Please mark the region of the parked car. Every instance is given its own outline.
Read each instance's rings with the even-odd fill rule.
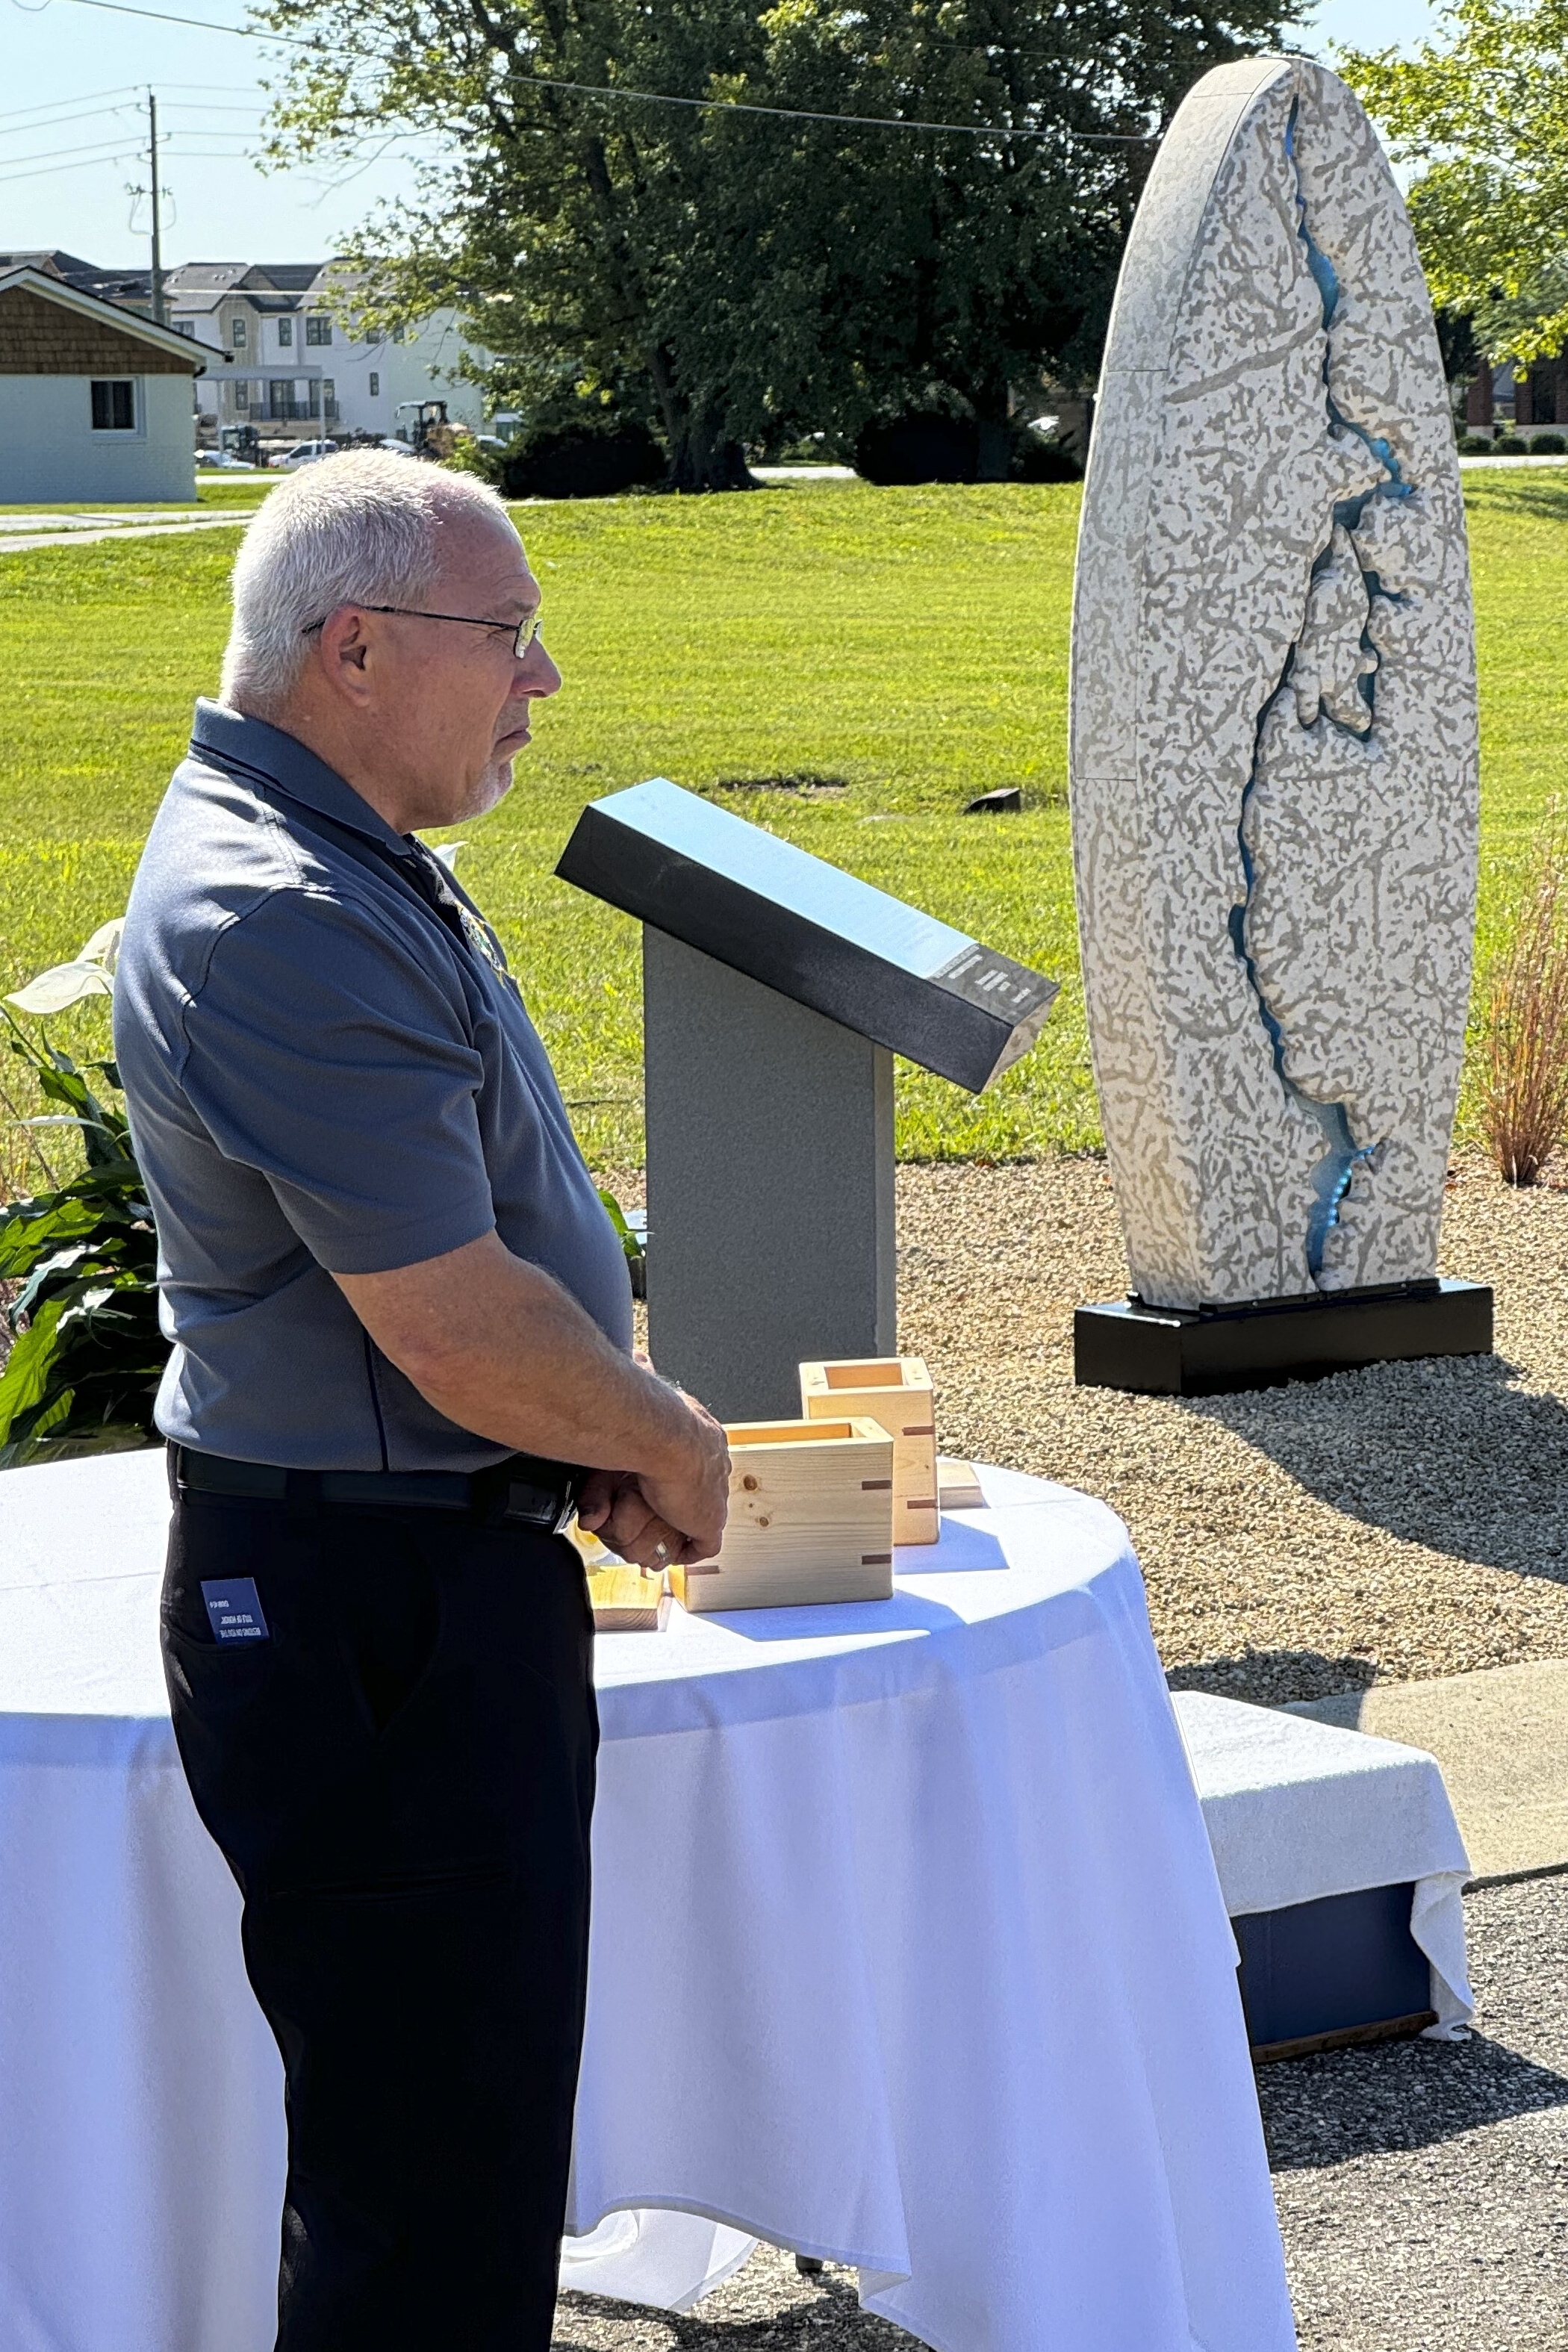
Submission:
[[[195,461],[198,467],[251,471],[256,470],[250,461],[226,450],[214,450],[203,449],[196,452]]]
[[[315,439],[299,442],[286,451],[279,463],[283,469],[290,470],[337,454],[337,444],[331,440]]]
[[[384,436],[378,446],[392,453],[408,457],[414,456],[414,452],[406,442],[394,436]]]

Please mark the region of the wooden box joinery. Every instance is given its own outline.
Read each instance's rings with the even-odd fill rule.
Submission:
[[[720,1553],[712,1561],[670,1571],[676,1594],[690,1612],[889,1598],[892,1589],[894,1444],[883,1424],[868,1417],[843,1413],[836,1418],[732,1424],[726,1428],[731,1463],[728,1522]]]
[[[920,1357],[804,1362],[799,1368],[803,1414],[811,1421],[843,1415],[871,1417],[880,1423],[893,1439],[894,1539],[898,1545],[926,1545],[940,1540],[940,1526],[933,1389],[926,1366]]]

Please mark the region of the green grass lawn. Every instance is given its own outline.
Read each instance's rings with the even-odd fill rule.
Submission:
[[[247,513],[285,478],[281,475],[243,474],[207,476],[198,474],[190,500],[171,502],[58,501],[26,504],[0,504],[0,523],[20,528],[32,517],[84,514],[132,521],[143,516],[163,520],[205,513],[210,508],[233,508]]]
[[[904,1156],[1026,1156],[1099,1141],[1077,974],[1064,784],[1068,621],[1078,492],[1072,486],[873,491],[852,485],[766,490],[746,497],[530,505],[518,517],[546,591],[549,642],[567,677],[502,809],[468,831],[463,879],[500,924],[595,1162],[622,1166],[640,1157],[640,999],[635,925],[552,879],[552,866],[584,801],[658,772],[701,791],[1067,982],[1041,1045],[982,1099],[901,1069],[899,1143]],[[225,580],[235,543],[219,534],[36,550],[0,559],[0,667],[9,685],[0,732],[0,987],[68,954],[123,903],[142,837],[184,740],[192,698],[214,686],[226,625]],[[1497,940],[1519,863],[1556,786],[1568,731],[1568,478],[1468,477],[1481,651],[1484,784],[1482,959]],[[963,818],[963,803],[981,790],[1023,784],[1028,811],[1019,818]],[[103,1015],[89,1007],[60,1021],[59,1042],[84,1053],[102,1041]],[[262,483],[202,483],[207,493],[265,494]]]

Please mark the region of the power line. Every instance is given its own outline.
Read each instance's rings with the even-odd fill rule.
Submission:
[[[0,114],[0,125],[22,121],[25,118],[42,113],[68,112],[71,109],[86,107],[100,100],[135,97],[139,86],[124,85],[109,89],[82,94],[77,98],[39,102],[34,106]]]
[[[82,148],[54,151],[0,165],[0,184],[53,173],[70,168],[83,170],[143,157],[142,142],[128,145],[110,140]],[[174,160],[248,160],[248,152],[245,146],[196,150],[182,144],[174,148],[167,133],[160,141],[166,155]],[[205,134],[194,130],[173,135],[182,140],[197,138]],[[211,136],[241,136],[214,132]]]
[[[61,171],[91,167],[79,160],[47,163],[21,171],[0,171],[0,184],[38,176],[47,176]],[[138,146],[92,153],[89,164],[116,164],[128,160],[141,159],[142,148]]]
[[[105,148],[123,147],[123,139],[107,138],[64,150],[44,151],[31,154],[7,159],[4,176],[13,176],[12,165],[24,166],[66,161],[93,154]]]
[[[143,101],[139,98],[130,99],[118,105],[85,109],[74,114],[61,115],[48,121],[26,123],[7,134],[13,140],[60,129],[71,129],[95,120],[127,116]],[[248,107],[214,105],[192,100],[176,100],[169,103],[171,111],[194,113],[202,116],[220,113],[245,114],[258,123],[266,110],[258,103]],[[240,136],[247,135],[237,129],[231,131],[219,125],[210,126],[217,135]]]
[[[1063,136],[1081,143],[1158,144],[1162,133],[1119,134],[1081,131],[1064,125],[1036,129],[993,125],[943,123],[904,117],[875,117],[775,107],[752,102],[689,98],[615,86],[587,85],[549,75],[531,73],[520,77],[525,82],[546,89],[703,111],[748,114],[786,120],[999,139],[1051,139]],[[68,0],[68,4],[191,28],[308,48],[318,47],[310,38],[244,26],[226,26],[132,5],[130,0]]]

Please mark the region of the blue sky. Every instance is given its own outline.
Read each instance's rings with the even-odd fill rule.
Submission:
[[[128,184],[145,183],[145,89],[155,86],[167,142],[159,178],[173,198],[165,207],[164,263],[197,258],[303,261],[325,257],[381,196],[395,196],[405,184],[407,166],[389,152],[345,182],[313,173],[263,174],[247,160],[266,99],[260,83],[276,51],[221,31],[192,30],[87,7],[70,0],[0,0],[0,250],[61,247],[110,267],[145,265],[147,206],[127,193]],[[1427,31],[1435,12],[1422,0],[1322,0],[1311,18],[1310,45],[1322,52],[1336,38],[1369,47],[1406,46]],[[147,0],[178,13],[238,25],[244,11],[233,0]]]

